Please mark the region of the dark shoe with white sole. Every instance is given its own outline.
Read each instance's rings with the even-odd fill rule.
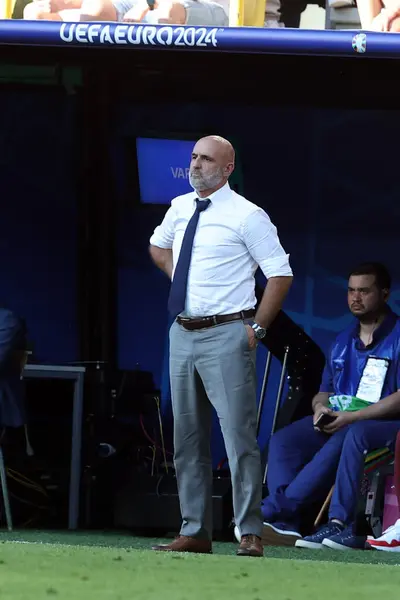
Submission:
[[[334,522],[330,522],[318,529],[313,535],[307,536],[302,539],[296,541],[295,547],[299,548],[316,549],[322,549],[324,540],[325,540],[342,533],[345,528],[338,523]]]

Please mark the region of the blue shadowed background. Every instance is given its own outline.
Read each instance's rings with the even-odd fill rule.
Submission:
[[[138,138],[136,142],[137,154],[137,164],[139,180],[140,201],[146,204],[170,204],[172,198],[186,193],[191,190],[188,180],[188,158],[191,154],[195,140],[188,141],[183,140],[148,138]],[[155,165],[157,171],[154,173]]]
[[[0,263],[0,302],[21,314],[27,321],[30,340],[38,360],[57,363],[71,362],[77,359],[78,346],[77,331],[77,192],[76,185],[78,138],[76,127],[76,100],[62,91],[11,92],[3,90],[0,96],[0,172],[1,189],[0,246],[2,259]]]

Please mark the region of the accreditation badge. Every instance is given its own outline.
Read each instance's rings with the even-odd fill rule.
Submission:
[[[357,391],[356,396],[363,400],[374,403],[378,402],[381,398],[383,388],[387,372],[390,364],[390,360],[386,358],[381,358],[373,356],[369,356],[366,362]]]

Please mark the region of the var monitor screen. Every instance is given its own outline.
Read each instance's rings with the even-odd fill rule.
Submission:
[[[192,150],[196,142],[187,140],[146,138],[142,137],[136,140],[137,159],[140,195],[141,202],[145,204],[169,204],[174,197],[193,191],[189,182],[189,167]]]

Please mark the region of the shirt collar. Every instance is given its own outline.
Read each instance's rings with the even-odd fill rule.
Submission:
[[[214,202],[221,199],[228,194],[231,190],[228,181],[223,187],[214,192],[208,196],[201,199],[204,200],[208,199],[212,202]],[[194,192],[194,202],[198,197],[195,191]]]
[[[388,305],[386,308],[386,314],[382,322],[377,329],[373,332],[372,339],[371,343],[367,346],[365,346],[361,343],[359,335],[360,331],[360,324],[357,322],[354,327],[352,332],[352,336],[360,346],[360,348],[365,349],[374,347],[378,342],[387,337],[395,325],[399,317],[393,312]]]

